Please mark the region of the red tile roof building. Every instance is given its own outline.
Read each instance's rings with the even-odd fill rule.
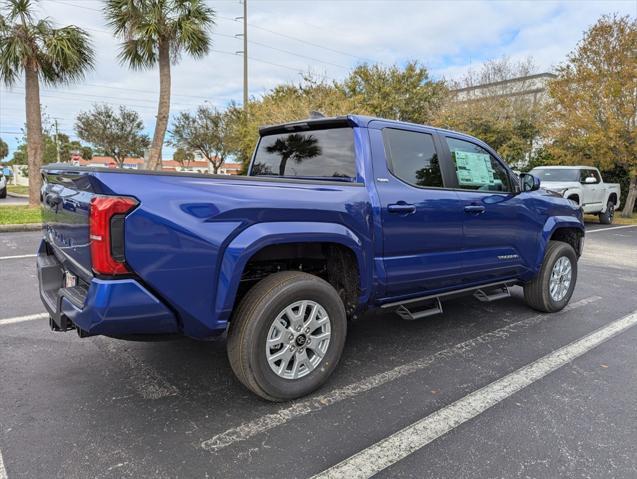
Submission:
[[[187,166],[183,166],[179,163],[173,160],[162,160],[162,171],[169,171],[213,174],[213,169],[211,163],[203,160],[195,160],[188,163]],[[71,159],[71,163],[75,166],[89,166],[109,168],[116,168],[117,164],[112,157],[102,156],[95,156],[89,160],[84,159],[78,155],[74,155]],[[219,170],[219,174],[232,175],[239,175],[243,166],[239,163],[224,163]],[[124,161],[123,168],[128,169],[143,169],[144,159],[127,157]]]

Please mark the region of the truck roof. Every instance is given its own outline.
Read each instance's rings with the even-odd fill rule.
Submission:
[[[303,130],[323,128],[328,127],[349,126],[368,127],[371,122],[378,121],[404,126],[411,126],[420,128],[424,127],[441,132],[451,133],[464,136],[468,138],[475,138],[470,135],[456,131],[448,130],[428,125],[414,123],[403,121],[360,115],[345,115],[332,117],[312,118],[279,124],[263,126],[258,130],[261,136],[276,133],[280,133],[298,130]]]
[[[590,166],[580,165],[582,166],[565,166],[555,165],[553,166],[540,166],[533,168],[536,169],[587,169],[597,169],[596,167]]]

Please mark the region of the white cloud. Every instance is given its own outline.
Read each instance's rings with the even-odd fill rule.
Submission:
[[[399,63],[416,58],[430,69],[435,78],[453,78],[488,59],[508,55],[515,59],[533,56],[539,68],[545,71],[560,62],[579,40],[583,31],[605,13],[636,14],[634,1],[479,1],[454,2],[325,0],[317,1],[290,0],[268,1],[249,0],[249,39],[259,44],[250,44],[250,94],[259,95],[280,82],[298,81],[300,72],[311,69],[331,78],[342,78],[350,68],[363,61]],[[49,16],[59,25],[72,23],[87,29],[92,36],[96,52],[96,69],[79,85],[55,88],[43,87],[42,102],[50,116],[58,118],[63,132],[72,134],[75,115],[97,101],[124,104],[139,111],[149,131],[153,128],[158,88],[157,70],[137,72],[120,65],[117,59],[118,44],[110,33],[100,12],[101,2],[94,0],[41,0],[40,14]],[[237,0],[209,1],[218,14],[214,38],[214,51],[205,59],[197,61],[186,57],[172,70],[173,86],[172,113],[190,109],[206,101],[222,107],[231,100],[242,101],[242,58],[232,54],[242,48],[242,41],[233,37],[241,31],[241,23],[231,20],[242,14],[242,7]],[[24,123],[24,91],[19,84],[15,89],[0,88],[0,134],[14,148],[16,133]],[[297,53],[297,57],[279,50]],[[264,29],[280,33],[276,35]]]

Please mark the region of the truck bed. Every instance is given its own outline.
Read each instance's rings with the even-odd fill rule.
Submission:
[[[366,189],[359,183],[340,181],[171,173],[56,166],[52,164],[44,169],[43,205],[47,246],[52,254],[87,285],[87,293],[91,294],[90,287],[101,280],[92,269],[88,220],[91,199],[100,195],[121,195],[134,198],[139,204],[126,218],[124,229],[126,263],[132,271],[131,276],[119,281],[136,281],[175,315],[176,330],[193,337],[205,337],[223,332],[232,306],[223,301],[219,290],[228,287],[233,272],[223,270],[223,261],[229,244],[243,232],[259,223],[276,222],[285,228],[286,222],[297,225],[306,222],[338,224],[371,242],[371,210]],[[294,236],[294,227],[288,233]]]

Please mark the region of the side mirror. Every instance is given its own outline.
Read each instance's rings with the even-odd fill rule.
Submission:
[[[540,179],[530,174],[526,173],[522,173],[520,176],[520,190],[524,192],[537,191],[540,187]]]
[[[597,182],[596,178],[592,177],[588,176],[590,177],[586,177],[584,181],[585,184],[593,184],[597,183]]]

